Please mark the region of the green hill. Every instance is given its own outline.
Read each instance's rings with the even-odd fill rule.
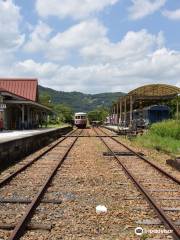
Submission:
[[[50,95],[52,102],[55,103],[65,104],[69,106],[76,112],[82,111],[87,112],[92,110],[98,107],[102,107],[102,106],[110,108],[109,107],[111,106],[112,102],[117,100],[117,98],[125,94],[121,92],[108,93],[90,94],[86,94],[79,92],[69,92],[57,91],[50,88],[46,88],[41,86],[39,86],[39,91],[40,95],[42,94],[46,94]]]

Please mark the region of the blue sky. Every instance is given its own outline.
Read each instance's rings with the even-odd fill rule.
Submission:
[[[0,0],[0,54],[4,56],[0,61],[0,77],[37,77],[41,85],[64,91],[80,91],[88,93],[94,93],[112,91],[128,91],[134,88],[145,84],[156,83],[165,83],[180,86],[180,0],[72,0],[8,0],[4,1]]]

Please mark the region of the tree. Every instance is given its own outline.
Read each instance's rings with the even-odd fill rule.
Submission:
[[[177,111],[176,113],[177,105],[177,98],[174,99],[168,102],[168,106],[170,107],[172,116],[175,118],[177,117]],[[179,118],[180,116],[180,96],[178,96],[179,110]]]
[[[55,112],[56,112],[58,117],[60,120],[60,121],[68,123],[72,122],[73,117],[73,113],[72,109],[68,106],[63,104],[55,104],[53,108]]]
[[[93,110],[88,113],[88,118],[91,124],[92,121],[97,121],[104,122],[109,113],[108,109],[107,109],[103,107],[98,107],[100,108],[97,108]]]
[[[53,108],[53,104],[51,98],[51,96],[47,93],[42,93],[41,95],[40,93],[39,101],[41,104],[46,106],[50,108]]]

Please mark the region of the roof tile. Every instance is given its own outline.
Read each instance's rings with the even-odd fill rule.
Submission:
[[[3,89],[15,94],[24,98],[28,100],[35,101],[37,101],[38,83],[37,79],[0,79],[0,89]]]

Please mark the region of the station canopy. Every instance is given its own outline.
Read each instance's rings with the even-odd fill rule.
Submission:
[[[167,100],[167,101],[176,98],[180,93],[180,88],[179,88],[175,86],[163,84],[150,84],[152,85],[148,85],[142,86],[131,91],[127,94],[119,98],[119,101],[124,101],[125,99],[128,103],[131,96],[133,101],[144,100],[150,101]]]
[[[36,110],[40,110],[51,114],[53,113],[52,109],[39,103],[38,98],[39,100],[38,84],[38,80],[36,79],[28,79],[23,78],[19,79],[14,78],[8,79],[9,78],[5,79],[0,78],[0,96],[4,96],[4,100],[3,100],[5,104],[14,105],[21,106],[19,105],[24,105],[32,107]]]
[[[177,118],[178,120],[179,112],[179,100],[178,96],[180,95],[180,88],[179,88],[175,86],[164,84],[150,84],[152,85],[147,85],[139,87],[131,91],[127,94],[123,96],[119,97],[118,101],[112,105],[111,109],[111,113],[113,114],[117,114],[117,119],[114,120],[116,124],[119,122],[118,118],[121,122],[123,117],[125,122],[128,115],[129,117],[130,115],[130,126],[131,126],[133,118],[133,110],[142,109],[145,107],[148,107],[153,105],[166,104],[171,100],[176,99],[176,112]]]
[[[144,103],[143,104],[144,107],[147,106],[154,104],[159,104],[164,103],[167,101],[174,99],[178,97],[180,93],[180,88],[179,88],[175,86],[164,84],[150,84],[152,85],[147,85],[139,87],[131,91],[127,94],[123,96],[119,97],[118,101],[112,105],[112,109],[114,106],[116,109],[116,104],[122,102],[122,106],[124,106],[126,101],[127,108],[129,108],[129,107],[131,100],[135,108],[138,108],[140,104]]]
[[[180,88],[174,86],[162,84],[153,84],[151,85],[147,85],[137,88],[133,90],[128,93],[128,96],[132,96],[147,97],[158,97],[169,98],[177,96],[179,93],[180,95]]]

